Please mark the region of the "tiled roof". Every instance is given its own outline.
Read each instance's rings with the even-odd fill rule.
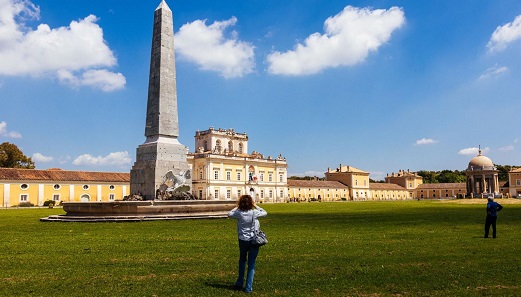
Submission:
[[[9,168],[0,168],[0,180],[5,181],[63,181],[67,181],[76,182],[80,181],[85,182],[123,182],[130,183],[130,173],[102,172],[73,171],[52,169],[52,170],[19,169]]]
[[[288,179],[287,181],[288,187],[316,188],[348,188],[347,186],[337,181],[330,181],[308,180],[292,180]]]
[[[416,188],[419,189],[453,189],[466,188],[466,183],[431,183],[429,184],[421,184]]]
[[[511,170],[511,171],[508,172],[513,173],[521,173],[521,166],[520,168],[516,168]]]
[[[369,183],[369,186],[370,190],[407,190],[407,189],[399,185],[391,183]]]
[[[341,167],[341,172],[345,172],[360,173],[369,173],[367,172],[352,166],[346,165]],[[337,168],[335,169],[331,169],[327,172],[330,173],[337,173],[340,171],[336,171],[339,169]]]

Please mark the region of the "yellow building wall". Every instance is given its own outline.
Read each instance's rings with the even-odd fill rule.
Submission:
[[[519,195],[521,195],[521,173],[515,172],[510,172],[509,175],[509,192],[511,197],[516,197]],[[518,183],[519,180],[519,185]]]
[[[45,201],[50,200],[55,200],[54,195],[59,195],[59,200],[55,203],[64,202],[77,202],[81,201],[81,196],[85,194],[89,195],[89,201],[100,201],[109,202],[110,194],[114,194],[114,200],[122,200],[130,186],[129,184],[117,183],[96,184],[90,183],[73,184],[65,183],[47,182],[43,183],[39,182],[18,182],[12,183],[8,182],[0,183],[0,207],[5,207],[16,206],[25,201],[20,201],[21,195],[28,195],[27,201],[36,206],[42,206]],[[29,185],[25,190],[21,188],[22,183]],[[82,189],[85,184],[89,186],[87,190]],[[74,190],[73,197],[71,197],[71,186]],[[58,189],[53,188],[56,184],[60,185]],[[110,189],[111,185],[115,188],[112,190]]]
[[[337,189],[339,188],[319,188],[313,187],[309,188],[288,187],[288,196],[291,201],[308,201],[311,199],[317,199],[318,201],[320,195],[321,201],[334,201],[349,200],[349,192],[347,188]]]

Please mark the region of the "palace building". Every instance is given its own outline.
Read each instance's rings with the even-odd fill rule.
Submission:
[[[235,200],[243,194],[250,194],[256,201],[273,202],[285,201],[288,195],[287,182],[287,163],[285,158],[280,155],[274,158],[270,156],[266,156],[256,151],[248,154],[248,137],[246,133],[239,133],[232,129],[215,129],[211,126],[208,130],[196,132],[195,139],[196,152],[188,154],[187,160],[192,167],[192,187],[193,195],[202,200]]]
[[[484,198],[490,195],[506,197],[521,197],[521,168],[510,170],[508,183],[498,183],[498,171],[491,160],[480,153],[471,159],[465,172],[467,177],[467,183],[444,183],[424,184],[421,176],[413,172],[402,170],[387,175],[384,182],[370,182],[369,172],[347,165],[340,164],[338,168],[328,168],[324,180],[288,180],[287,171],[288,165],[286,159],[281,154],[276,157],[266,156],[254,150],[248,154],[248,135],[231,129],[215,129],[211,126],[208,130],[195,132],[195,152],[187,154],[187,162],[191,169],[192,177],[192,193],[197,199],[208,200],[235,200],[243,194],[250,194],[258,202],[323,201],[361,201],[466,198]],[[72,171],[53,169],[44,170],[0,168],[0,199],[1,207],[8,207],[28,203],[41,206],[46,201],[51,200],[56,203],[78,201],[110,201],[121,200],[130,193],[130,173]]]

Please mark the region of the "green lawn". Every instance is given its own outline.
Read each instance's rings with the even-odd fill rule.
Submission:
[[[407,201],[403,202],[368,202],[263,204],[269,215],[260,221],[271,242],[260,250],[254,286],[254,295],[261,296],[521,296],[521,204],[506,204],[498,219],[498,239],[483,239],[485,203],[472,205],[432,201]],[[238,251],[234,220],[223,219],[126,223],[42,223],[38,218],[61,213],[61,209],[0,209],[0,296],[240,296],[246,294],[229,289],[235,280]]]

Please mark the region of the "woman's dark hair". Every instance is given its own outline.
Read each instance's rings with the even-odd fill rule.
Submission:
[[[252,197],[249,195],[243,195],[239,198],[237,206],[239,210],[246,211],[250,210],[254,208],[254,205]]]

